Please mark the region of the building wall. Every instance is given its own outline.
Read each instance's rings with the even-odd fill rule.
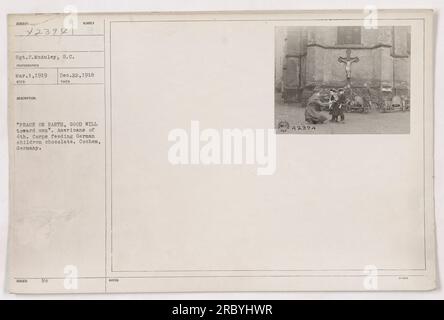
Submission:
[[[287,28],[283,27],[277,27],[275,31],[275,86],[277,90],[280,90],[282,85],[283,71],[284,64],[285,60],[286,50],[286,40]]]
[[[308,48],[306,75],[306,86],[323,86],[342,87],[347,84],[345,66],[343,63],[339,63],[338,57],[346,57],[346,49],[340,49],[334,48],[328,49],[317,46],[312,46]],[[351,65],[352,73],[352,86],[360,87],[365,85],[372,86],[380,86],[380,80],[387,81],[391,81],[392,77],[392,60],[389,53],[390,49],[383,47],[369,50],[363,49],[355,49],[351,51],[351,57],[358,57],[360,61]]]
[[[309,90],[319,86],[326,87],[342,87],[346,85],[346,79],[345,64],[337,62],[339,57],[346,57],[346,50],[351,48],[351,57],[359,57],[359,62],[352,64],[352,73],[351,82],[354,87],[367,87],[378,88],[386,85],[408,90],[410,82],[410,32],[409,27],[396,27],[384,26],[377,29],[369,29],[361,28],[361,44],[341,45],[337,43],[338,35],[338,29],[334,27],[288,27],[286,36],[285,59],[282,76],[284,82],[294,89]],[[302,81],[294,81],[295,76]]]

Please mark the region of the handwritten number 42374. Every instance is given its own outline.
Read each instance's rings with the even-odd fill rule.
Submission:
[[[54,35],[52,36],[59,35],[64,35],[68,33],[68,28],[60,27],[62,28],[31,28],[27,30],[25,35],[28,36],[49,36]]]

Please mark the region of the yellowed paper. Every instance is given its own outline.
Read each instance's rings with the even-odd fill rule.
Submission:
[[[351,11],[135,14],[64,14],[10,15],[8,21],[11,221],[9,251],[9,289],[15,293],[241,291],[299,291],[430,290],[436,287],[433,186],[433,12],[426,10],[365,12]]]

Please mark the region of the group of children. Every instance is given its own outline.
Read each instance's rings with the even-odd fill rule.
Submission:
[[[330,121],[333,122],[343,122],[345,119],[344,112],[346,101],[345,90],[342,88],[338,90],[332,89],[330,91],[330,97],[328,102],[323,102],[319,91],[315,92],[308,100],[305,111],[305,119],[307,123],[314,124],[321,124],[325,122],[328,118],[323,114],[322,110],[328,106],[329,112],[332,117]]]
[[[344,111],[346,99],[344,92],[345,94],[345,92],[343,88],[338,89],[340,90],[330,89],[329,108],[329,113],[332,115],[331,122],[337,122],[344,121],[345,119]]]

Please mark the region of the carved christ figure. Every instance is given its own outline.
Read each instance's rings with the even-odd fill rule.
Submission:
[[[346,77],[349,81],[351,78],[351,64],[359,62],[359,58],[357,57],[351,57],[351,49],[347,49],[346,52],[346,58],[342,57],[339,57],[338,60],[339,63],[344,63],[345,65]]]

